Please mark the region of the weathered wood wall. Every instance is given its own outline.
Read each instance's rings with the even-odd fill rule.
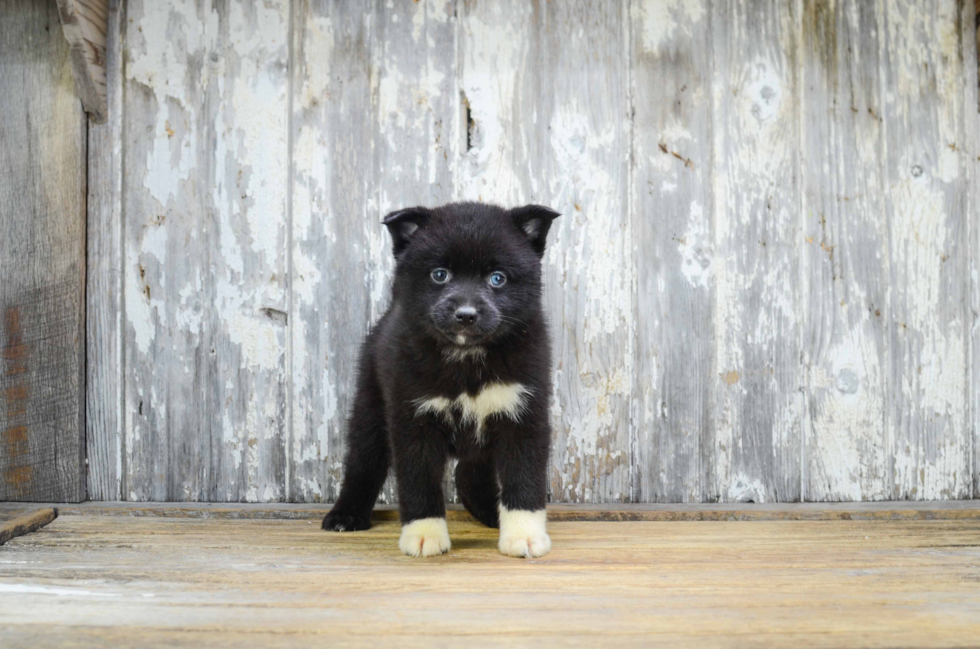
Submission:
[[[545,258],[546,296],[556,346],[552,498],[556,501],[739,501],[967,498],[980,494],[980,378],[977,67],[972,4],[948,0],[527,2],[523,1],[130,0],[113,6],[108,44],[109,123],[90,132],[90,166],[104,186],[90,203],[89,379],[89,489],[93,499],[328,501],[336,496],[358,343],[385,306],[392,263],[380,217],[394,207],[459,199],[548,204],[563,212]]]
[[[85,228],[86,154],[86,122],[74,90],[68,44],[63,36],[56,3],[30,0],[3,0],[0,24],[0,500],[76,502],[85,498],[84,436]]]

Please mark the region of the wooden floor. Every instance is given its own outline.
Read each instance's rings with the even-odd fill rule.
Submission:
[[[980,511],[975,504],[971,514],[940,520],[875,520],[608,522],[557,521],[550,524],[554,550],[541,560],[511,560],[496,553],[496,533],[455,515],[450,523],[453,551],[435,559],[411,559],[397,553],[398,523],[384,520],[368,533],[330,534],[320,531],[313,515],[283,519],[108,515],[71,509],[39,531],[13,539],[0,548],[0,647],[127,646],[310,647],[327,645],[456,646],[618,646],[927,647],[980,645]]]

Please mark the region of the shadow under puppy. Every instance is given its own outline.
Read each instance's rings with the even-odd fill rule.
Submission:
[[[500,528],[499,549],[505,555],[534,558],[548,553],[552,544],[546,530],[547,465],[550,447],[549,400],[551,394],[550,343],[541,303],[541,260],[550,226],[558,212],[535,204],[509,210],[487,204],[459,203],[433,208],[416,207],[393,212],[383,220],[391,235],[396,263],[391,306],[368,335],[361,354],[355,398],[349,421],[344,480],[338,500],[321,525],[325,530],[346,531],[370,529],[370,515],[391,464],[395,468],[402,530],[399,547],[408,556],[434,556],[450,550],[442,483],[448,456],[458,457],[455,480],[461,502],[482,524]]]

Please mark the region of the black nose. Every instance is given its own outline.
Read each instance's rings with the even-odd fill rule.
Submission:
[[[471,306],[465,306],[455,309],[455,318],[458,323],[464,325],[473,325],[478,319],[478,314],[476,309]]]

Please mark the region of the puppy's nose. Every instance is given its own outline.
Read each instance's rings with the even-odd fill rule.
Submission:
[[[478,319],[478,314],[476,309],[471,306],[465,306],[455,309],[455,318],[458,323],[464,325],[473,325]]]

